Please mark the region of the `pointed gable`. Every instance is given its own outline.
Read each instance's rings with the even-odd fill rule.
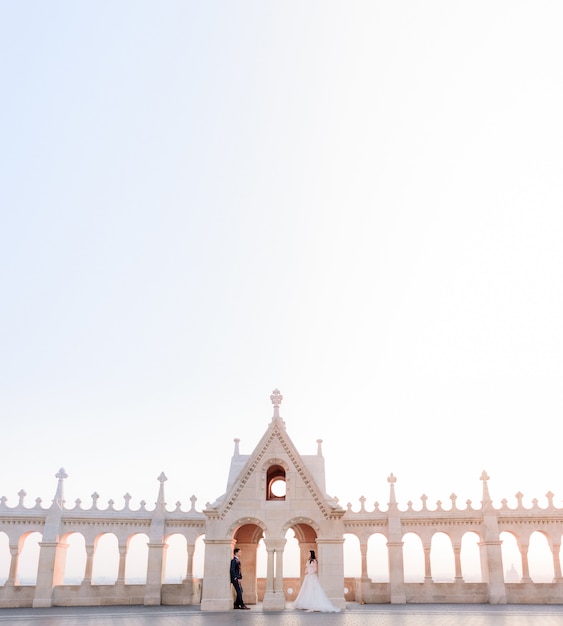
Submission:
[[[265,478],[266,467],[279,465],[280,470],[291,484],[286,496],[281,498],[289,508],[294,504],[296,499],[306,499],[308,507],[313,503],[326,519],[342,509],[335,500],[328,497],[324,491],[324,462],[320,448],[320,441],[317,455],[313,457],[301,456],[287,433],[284,420],[279,416],[279,407],[282,397],[276,389],[271,396],[274,407],[274,414],[268,428],[253,451],[251,455],[239,455],[239,440],[235,438],[235,451],[231,461],[227,490],[223,497],[216,501],[212,507],[216,516],[223,519],[233,507],[241,505],[245,502],[259,504],[267,501]],[[276,502],[275,506],[282,506],[282,502]],[[301,494],[296,498],[297,493]]]

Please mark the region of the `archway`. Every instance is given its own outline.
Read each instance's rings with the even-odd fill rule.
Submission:
[[[246,604],[256,604],[258,600],[257,575],[257,551],[259,542],[263,537],[263,530],[257,523],[247,523],[238,527],[233,534],[233,547],[239,548],[241,561],[243,565],[244,595],[244,600]]]
[[[528,559],[531,581],[538,583],[551,583],[554,578],[554,570],[553,557],[547,535],[540,531],[534,531],[530,536],[528,551]]]
[[[20,555],[18,571],[20,585],[35,585],[37,580],[37,575],[39,560],[39,555],[40,549],[39,545],[42,540],[42,534],[37,532],[23,534],[19,541],[23,540],[22,549]]]
[[[4,585],[8,579],[9,573],[10,568],[11,558],[9,547],[9,542],[8,535],[4,532],[0,532],[0,585]]]
[[[63,542],[68,544],[64,574],[64,584],[69,585],[77,585],[81,584],[84,578],[86,562],[86,552],[84,536],[78,532],[73,532],[68,535],[63,537]]]
[[[423,582],[425,573],[424,551],[421,538],[415,533],[410,532],[403,535],[403,548],[404,570],[405,582]]]

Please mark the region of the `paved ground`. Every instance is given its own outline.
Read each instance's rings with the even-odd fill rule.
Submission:
[[[199,607],[102,607],[98,608],[76,607],[58,607],[47,609],[0,609],[0,625],[35,626],[223,626],[231,625],[244,626],[428,626],[563,626],[563,606],[529,605],[494,606],[490,605],[367,605],[349,604],[346,611],[336,614],[305,613],[291,609],[281,612],[263,612],[260,606],[254,607],[249,611],[201,612]]]

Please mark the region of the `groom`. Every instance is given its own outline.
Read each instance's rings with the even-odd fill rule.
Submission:
[[[239,556],[240,552],[240,548],[235,548],[233,554],[230,566],[230,576],[231,582],[235,589],[236,593],[236,598],[234,604],[234,609],[240,609],[249,610],[249,608],[244,604],[242,596],[243,591],[240,582],[242,578],[240,559]]]

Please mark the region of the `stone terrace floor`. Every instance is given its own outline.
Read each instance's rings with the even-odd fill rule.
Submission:
[[[334,614],[307,613],[289,608],[284,611],[263,612],[261,605],[255,606],[249,611],[203,612],[198,607],[149,607],[139,606],[117,607],[55,607],[47,609],[0,609],[0,625],[39,626],[216,626],[230,625],[251,626],[445,626],[563,626],[563,606],[559,605],[390,605],[361,605],[349,603],[345,612]]]

